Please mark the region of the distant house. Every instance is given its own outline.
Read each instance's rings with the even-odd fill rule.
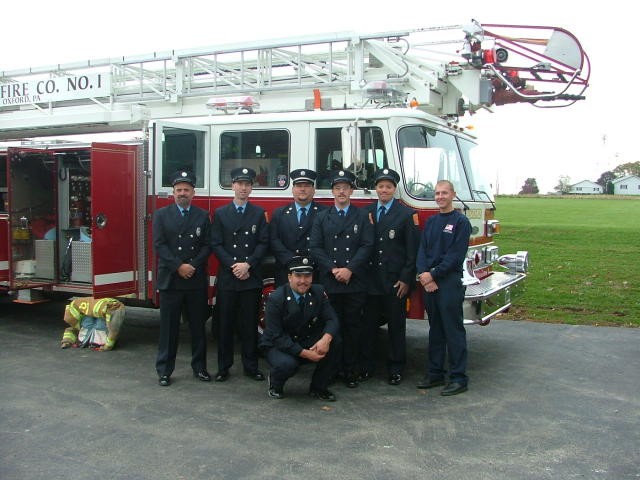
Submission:
[[[624,177],[618,178],[612,181],[614,188],[614,194],[619,195],[640,195],[640,177],[633,175],[629,175]]]
[[[596,183],[588,180],[584,180],[571,186],[571,190],[567,193],[574,194],[603,194],[603,187]]]

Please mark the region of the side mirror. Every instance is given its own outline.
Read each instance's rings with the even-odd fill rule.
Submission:
[[[360,132],[356,122],[346,127],[343,127],[341,131],[342,151],[342,161],[345,169],[351,169],[356,173],[362,166],[361,151],[360,147],[361,143]]]

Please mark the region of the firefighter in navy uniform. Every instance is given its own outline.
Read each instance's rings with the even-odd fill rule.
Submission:
[[[295,256],[309,255],[309,243],[312,226],[318,212],[323,211],[325,207],[314,202],[316,172],[308,169],[297,169],[290,173],[294,202],[274,210],[269,226],[270,236],[270,248],[276,260],[275,283],[277,287],[288,283],[288,262]]]
[[[466,216],[454,209],[453,204],[456,194],[453,184],[447,180],[441,180],[436,183],[435,200],[441,212],[428,218],[422,233],[416,262],[419,280],[425,291],[425,306],[429,321],[428,356],[427,372],[424,379],[417,384],[417,388],[424,389],[445,385],[446,366],[444,361],[448,359],[448,382],[440,395],[449,396],[465,392],[468,387],[468,378],[466,374],[467,356],[467,346],[463,315],[463,305],[466,287],[462,283],[462,265],[466,257],[471,231],[471,224]]]
[[[283,388],[286,381],[296,373],[300,365],[312,362],[315,366],[309,389],[309,396],[328,401],[335,401],[336,397],[327,387],[335,375],[340,360],[339,339],[339,320],[328,299],[323,287],[318,284],[312,284],[314,268],[311,258],[307,256],[296,256],[289,261],[288,284],[279,287],[268,297],[265,307],[265,316],[266,328],[261,341],[261,346],[271,367],[268,393],[271,398],[279,399],[283,397]]]
[[[360,338],[362,334],[363,310],[366,299],[368,267],[373,248],[373,227],[365,211],[351,204],[350,200],[355,184],[355,176],[350,171],[341,170],[332,172],[332,190],[335,205],[319,213],[313,225],[310,243],[311,254],[318,267],[320,283],[325,287],[330,301],[340,320],[343,351],[341,369],[346,385],[351,388],[357,387],[360,358]]]
[[[152,226],[154,250],[158,259],[157,285],[160,295],[160,334],[156,365],[160,386],[168,386],[175,364],[181,315],[184,309],[188,320],[191,338],[192,359],[191,364],[194,374],[200,381],[210,381],[211,378],[206,368],[206,347],[205,322],[208,317],[208,285],[207,262],[210,252],[210,230],[211,226],[208,212],[191,204],[195,192],[196,178],[192,173],[183,171],[173,176],[172,184],[175,203],[159,209],[154,213]]]
[[[258,352],[257,348],[258,334],[257,326],[259,306],[263,284],[260,269],[260,265],[268,250],[269,236],[265,210],[248,201],[256,174],[252,168],[239,167],[231,170],[232,186],[234,197],[232,202],[215,210],[212,229],[212,249],[220,263],[218,274],[216,304],[219,328],[218,337],[218,371],[214,380],[219,382],[226,381],[229,377],[229,372],[234,360],[234,332],[239,333],[244,374],[255,380],[264,380],[264,375],[258,368]]]
[[[388,383],[392,385],[400,385],[406,360],[406,331],[407,299],[416,279],[416,255],[419,242],[419,235],[417,213],[399,202],[394,197],[400,177],[398,173],[390,169],[377,170],[375,182],[378,201],[368,206],[367,211],[375,230],[375,242],[369,277],[369,288],[364,317],[364,331],[362,339],[362,353],[363,361],[361,379],[369,378],[373,374],[375,367],[375,337],[380,324],[387,322],[389,344],[387,364]]]

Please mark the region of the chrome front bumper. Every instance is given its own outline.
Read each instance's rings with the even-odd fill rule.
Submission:
[[[523,273],[499,272],[493,272],[490,276],[482,280],[478,284],[466,286],[465,300],[463,308],[464,318],[464,324],[476,324],[485,325],[489,323],[492,318],[498,314],[507,310],[511,307],[512,301],[520,295],[524,290],[527,274]]]

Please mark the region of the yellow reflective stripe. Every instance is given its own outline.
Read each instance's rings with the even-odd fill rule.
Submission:
[[[73,343],[76,341],[77,337],[75,333],[70,331],[65,331],[63,335],[63,340],[68,340],[72,342]]]
[[[71,315],[72,316],[77,320],[81,319],[83,315],[81,313],[75,306],[72,301],[72,303],[71,304],[66,306],[66,307]]]
[[[108,347],[112,348],[115,344],[115,340],[111,340],[108,336],[105,343],[105,345]]]
[[[101,317],[103,313],[102,309],[105,307],[105,303],[111,299],[105,298],[97,301],[96,302],[93,307],[93,316],[96,317]]]
[[[93,308],[93,317],[101,317],[106,314],[111,304],[116,304],[120,303],[115,299],[113,298],[104,298],[96,301]]]

